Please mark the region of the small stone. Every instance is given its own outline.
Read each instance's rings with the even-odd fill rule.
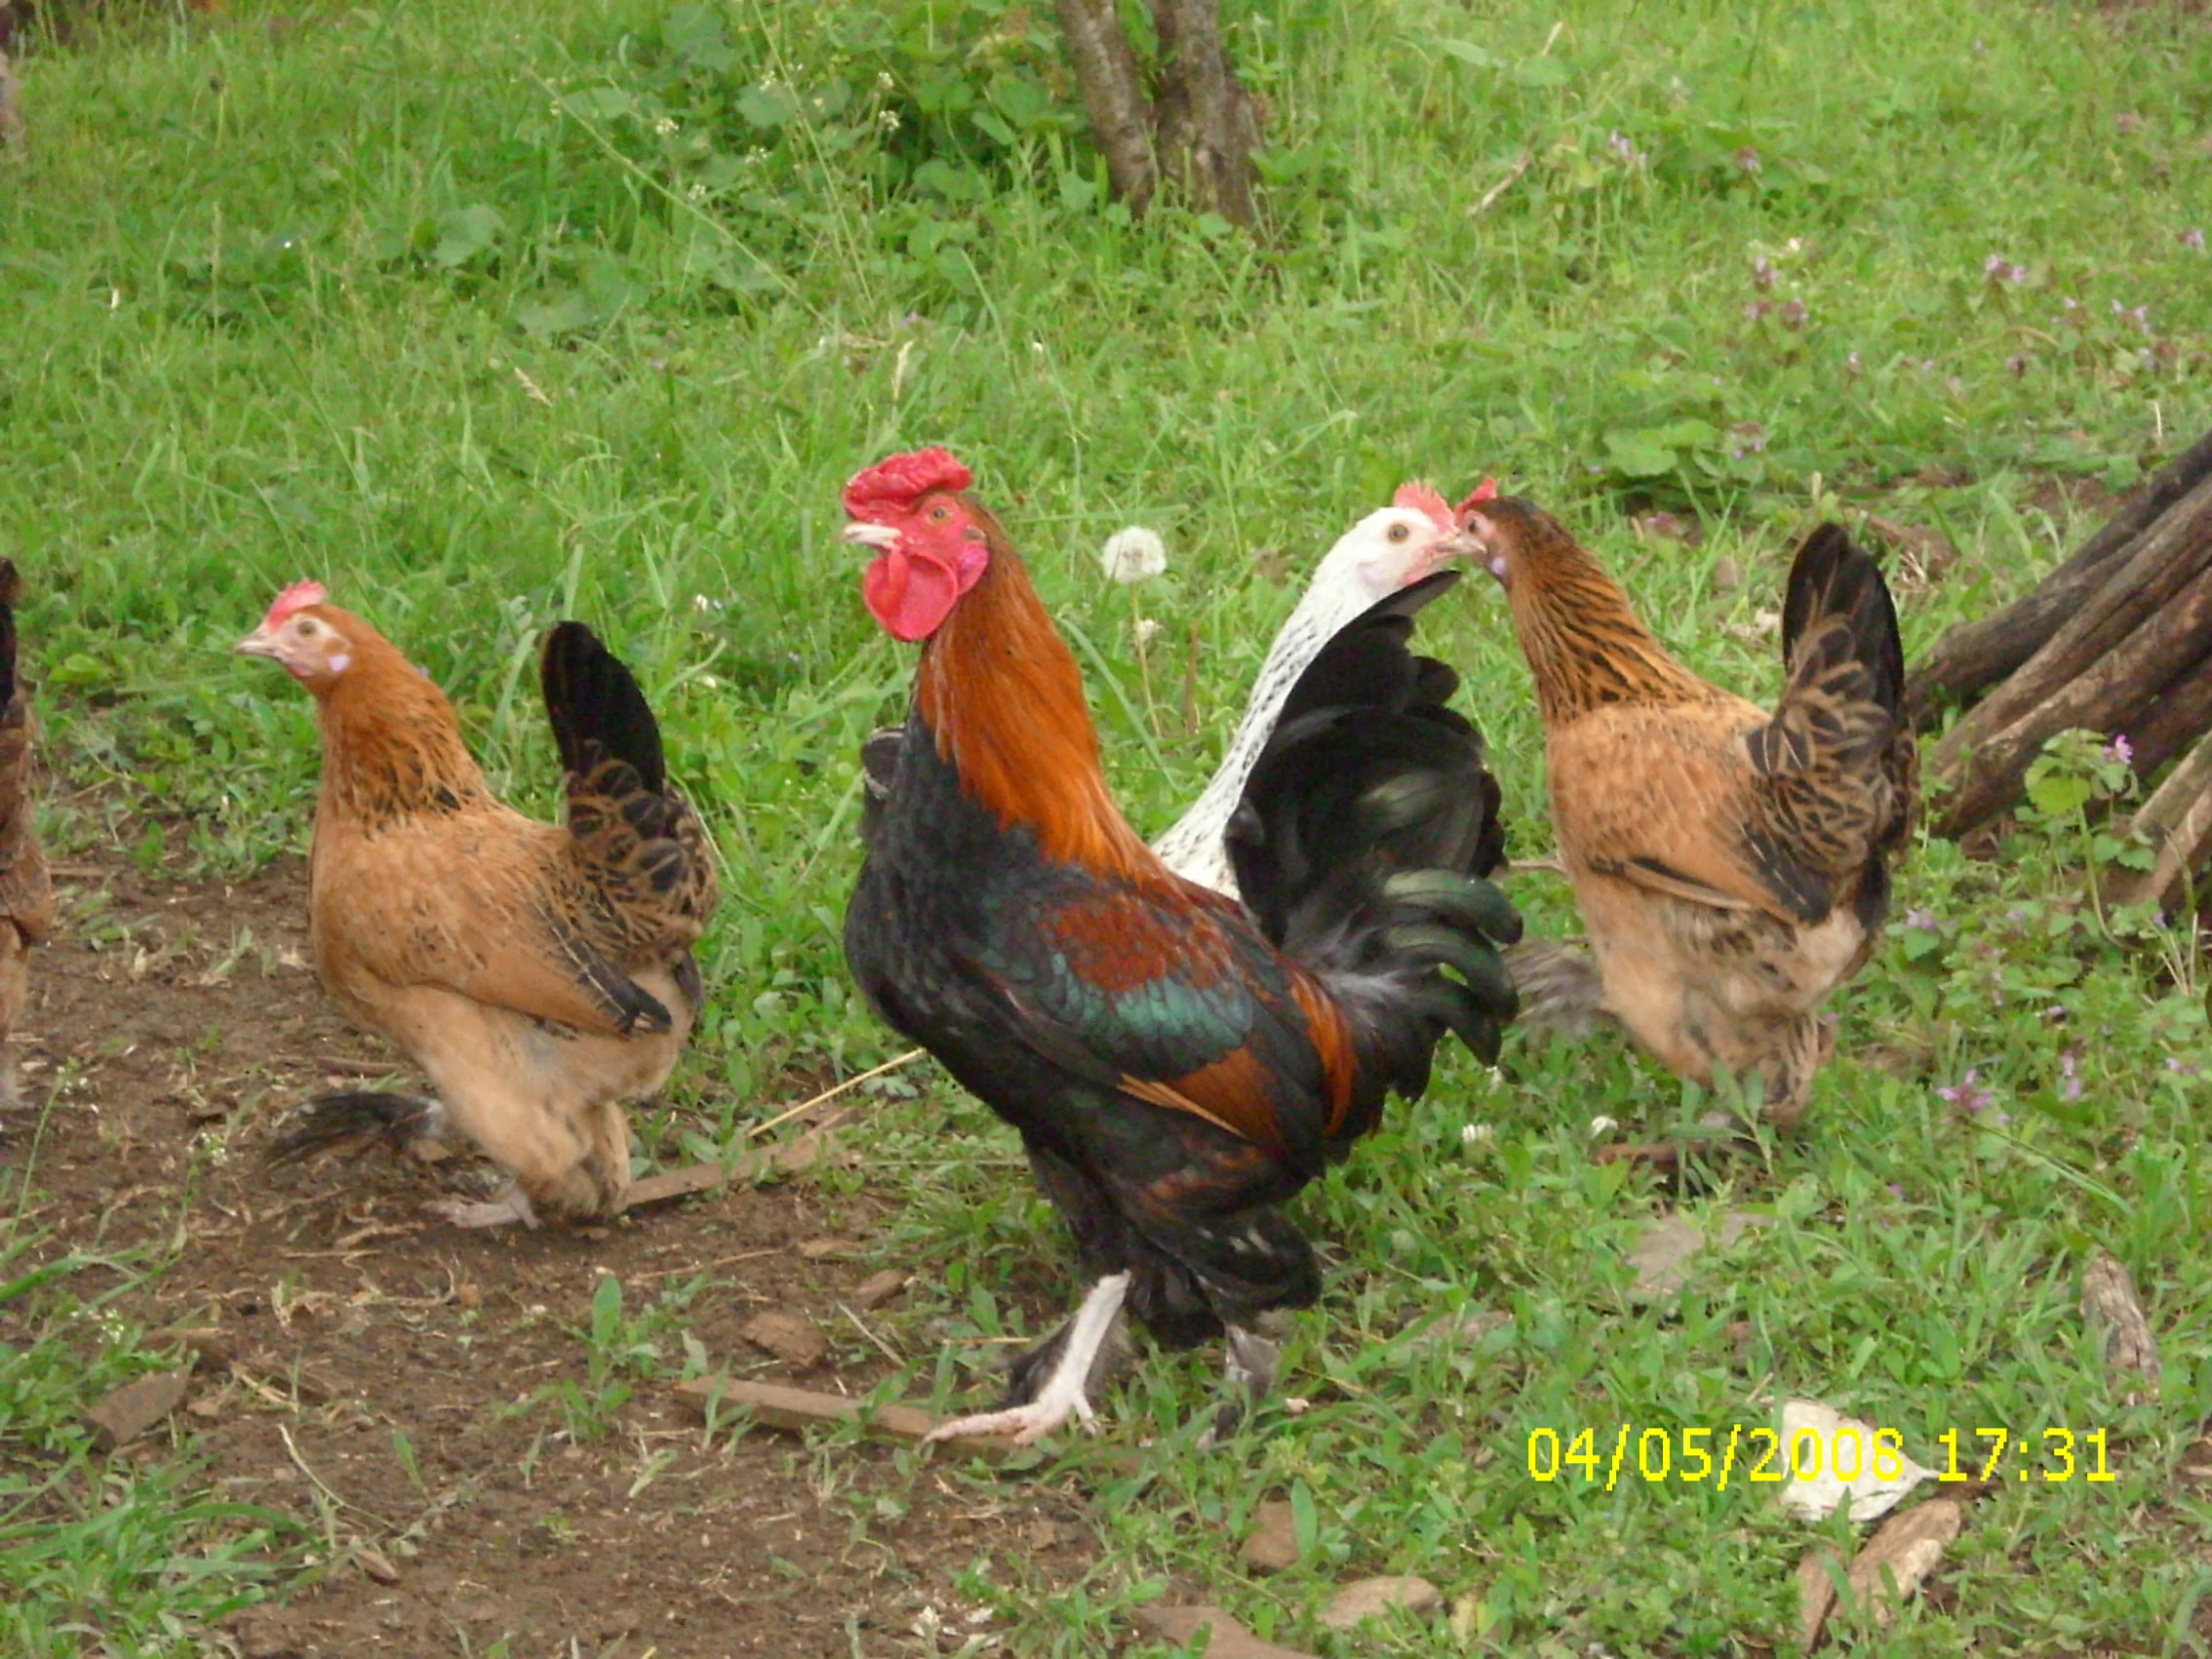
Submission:
[[[357,1549],[354,1556],[355,1562],[366,1576],[375,1582],[386,1585],[397,1584],[400,1575],[397,1568],[385,1554],[371,1547],[364,1546]]]
[[[1365,1620],[1400,1607],[1422,1618],[1433,1614],[1442,1607],[1441,1593],[1431,1582],[1414,1575],[1383,1575],[1357,1581],[1335,1594],[1317,1615],[1318,1623],[1339,1631],[1349,1630]]]
[[[868,1277],[852,1293],[851,1301],[860,1311],[869,1311],[887,1302],[901,1292],[909,1282],[909,1275],[899,1269],[884,1269]]]
[[[1293,1506],[1285,1500],[1264,1500],[1255,1507],[1252,1530],[1245,1539],[1240,1552],[1243,1565],[1254,1573],[1271,1573],[1284,1570],[1296,1564],[1300,1555]]]
[[[1260,1639],[1220,1607],[1208,1604],[1163,1606],[1155,1603],[1135,1610],[1135,1621],[1154,1639],[1183,1646],[1189,1644],[1203,1632],[1207,1633],[1205,1651],[1210,1659],[1315,1659],[1312,1655]]]
[[[186,1369],[149,1375],[114,1390],[85,1413],[98,1448],[109,1452],[135,1439],[168,1417],[184,1400],[191,1373]]]
[[[782,1360],[795,1370],[806,1371],[822,1364],[829,1358],[829,1345],[814,1325],[803,1316],[784,1310],[772,1310],[757,1315],[740,1328],[740,1337]]]
[[[1722,556],[1715,561],[1711,575],[1711,583],[1716,591],[1732,591],[1742,587],[1745,578],[1743,568],[1737,560],[1729,556]]]

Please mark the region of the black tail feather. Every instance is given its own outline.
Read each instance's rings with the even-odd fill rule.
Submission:
[[[1801,644],[1818,623],[1833,616],[1846,622],[1853,642],[1852,655],[1869,671],[1869,694],[1894,716],[1903,714],[1907,667],[1893,598],[1875,560],[1853,542],[1841,525],[1831,522],[1818,526],[1799,548],[1787,581],[1783,621],[1784,662],[1795,664]]]
[[[401,1152],[421,1140],[433,1137],[443,1115],[436,1100],[390,1092],[350,1090],[320,1096],[304,1105],[271,1144],[264,1157],[270,1165],[293,1164],[317,1153],[351,1143],[380,1143]]]
[[[664,752],[658,723],[632,673],[601,642],[586,624],[563,620],[548,632],[541,653],[541,682],[544,700],[565,770],[573,780],[588,777],[604,760],[618,760],[635,770],[645,792],[655,797],[667,794]]]

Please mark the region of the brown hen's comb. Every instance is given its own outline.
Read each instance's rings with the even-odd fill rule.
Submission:
[[[884,508],[906,508],[923,495],[936,490],[965,490],[973,479],[970,470],[943,447],[932,447],[892,455],[850,478],[840,497],[846,513],[856,521]]]
[[[1418,511],[1428,518],[1440,529],[1448,532],[1455,527],[1451,509],[1440,493],[1424,481],[1409,481],[1400,485],[1393,495],[1390,505],[1394,508]]]
[[[1471,508],[1497,500],[1498,492],[1495,477],[1485,477],[1479,485],[1461,502],[1456,510],[1458,515],[1463,515]]]
[[[321,584],[310,579],[296,582],[283,589],[273,603],[265,619],[264,628],[273,630],[293,614],[303,608],[325,602],[327,593]]]

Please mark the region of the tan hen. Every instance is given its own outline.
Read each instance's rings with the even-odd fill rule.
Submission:
[[[1769,1118],[1794,1125],[1834,1041],[1820,1008],[1868,960],[1889,905],[1892,864],[1908,835],[1916,798],[1917,746],[1901,711],[1905,670],[1893,602],[1876,565],[1834,524],[1816,529],[1797,553],[1788,582],[1782,628],[1788,685],[1773,714],[1705,682],[1674,658],[1639,620],[1622,590],[1554,518],[1523,499],[1464,504],[1463,523],[1484,544],[1488,566],[1506,589],[1518,638],[1533,675],[1545,732],[1547,778],[1561,866],[1573,886],[1594,955],[1594,981],[1555,949],[1514,962],[1526,1019],[1562,1024],[1558,1003],[1590,998],[1671,1071],[1710,1086],[1717,1072],[1763,1076]]]

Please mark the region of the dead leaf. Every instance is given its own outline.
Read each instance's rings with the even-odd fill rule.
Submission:
[[[1790,1477],[1777,1494],[1785,1511],[1800,1519],[1824,1519],[1850,1498],[1849,1517],[1854,1521],[1871,1520],[1888,1512],[1918,1484],[1936,1473],[1905,1455],[1892,1430],[1882,1443],[1880,1461],[1888,1463],[1893,1452],[1899,1464],[1895,1475],[1878,1475],[1877,1429],[1815,1400],[1793,1399],[1784,1403],[1781,1415],[1780,1461],[1790,1469]],[[1857,1471],[1851,1480],[1837,1477],[1838,1463]],[[1796,1451],[1801,1433],[1811,1436],[1802,1457]],[[1810,1474],[1800,1475],[1798,1469],[1810,1466]]]
[[[1801,1651],[1809,1652],[1819,1643],[1827,1621],[1838,1600],[1838,1580],[1843,1576],[1844,1562],[1832,1547],[1825,1544],[1815,1547],[1801,1559],[1795,1574],[1799,1598],[1798,1641]]]
[[[1904,1600],[1916,1591],[1938,1562],[1946,1545],[1956,1537],[1962,1524],[1962,1504],[1939,1497],[1889,1518],[1852,1562],[1846,1587],[1850,1606],[1884,1628],[1893,1621]]]
[[[864,1246],[857,1241],[841,1238],[829,1237],[804,1241],[796,1249],[802,1259],[809,1262],[854,1257],[862,1253]]]
[[[145,1376],[114,1390],[85,1413],[92,1430],[96,1446],[105,1452],[129,1443],[168,1417],[185,1399],[191,1371],[175,1370]]]
[[[1420,1617],[1431,1615],[1443,1605],[1439,1589],[1426,1579],[1408,1575],[1383,1575],[1359,1580],[1334,1594],[1316,1616],[1317,1622],[1333,1630],[1348,1630],[1367,1619],[1400,1606]]]
[[[1724,555],[1716,560],[1711,571],[1710,580],[1712,587],[1719,592],[1733,591],[1743,586],[1745,577],[1742,565],[1732,557]]]
[[[755,1316],[740,1328],[739,1335],[749,1342],[776,1356],[797,1371],[806,1371],[822,1364],[829,1358],[829,1344],[812,1323],[803,1316],[786,1310],[769,1310]]]
[[[2100,1339],[2103,1362],[2108,1381],[2118,1389],[2131,1377],[2140,1379],[2149,1397],[2155,1399],[2159,1391],[2161,1365],[2157,1347],[2128,1269],[2109,1253],[2099,1251],[2084,1268],[2081,1311],[2091,1333]],[[2128,1403],[2138,1403],[2136,1392],[2128,1393]]]
[[[399,1572],[387,1556],[372,1547],[363,1546],[354,1551],[354,1560],[365,1575],[377,1583],[387,1585],[396,1584],[399,1580]]]
[[[852,1305],[861,1311],[869,1311],[888,1301],[905,1288],[910,1276],[902,1270],[893,1268],[882,1270],[870,1276],[854,1289],[851,1299]]]
[[[1155,1639],[1180,1645],[1190,1644],[1201,1632],[1208,1632],[1207,1659],[1316,1659],[1313,1655],[1259,1639],[1227,1612],[1215,1605],[1188,1605],[1166,1606],[1153,1604],[1135,1610],[1135,1622]]]
[[[1284,1570],[1296,1564],[1299,1554],[1294,1509],[1288,1501],[1271,1499],[1260,1502],[1255,1508],[1252,1529],[1241,1546],[1240,1559],[1247,1570],[1256,1573],[1271,1573]]]
[[[1649,1303],[1675,1294],[1689,1280],[1691,1260],[1706,1247],[1706,1232],[1695,1219],[1678,1211],[1645,1226],[1628,1258],[1637,1275],[1628,1295],[1634,1302]],[[1718,1242],[1723,1253],[1733,1248],[1751,1229],[1772,1226],[1773,1217],[1760,1213],[1730,1209],[1721,1216]]]

